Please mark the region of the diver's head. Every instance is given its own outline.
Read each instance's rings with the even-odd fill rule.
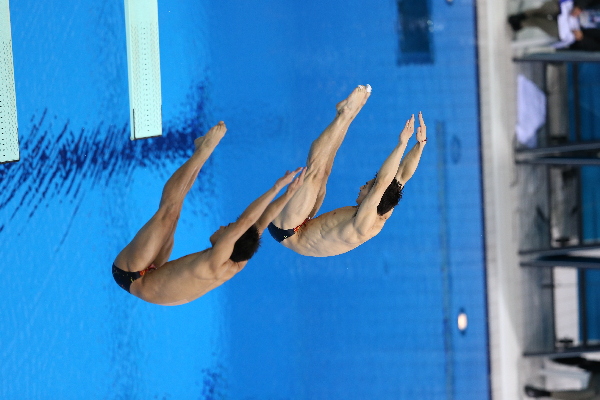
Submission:
[[[232,253],[229,259],[235,262],[247,261],[256,253],[260,245],[260,235],[258,230],[256,226],[252,225],[236,242]]]
[[[235,262],[248,261],[256,252],[260,245],[260,235],[256,226],[252,225],[235,243],[230,259]],[[222,226],[212,234],[209,240],[213,246],[214,246],[224,233],[226,228],[232,224],[228,224],[227,226]]]
[[[383,194],[377,209],[377,213],[380,215],[384,215],[394,208],[399,202],[402,196],[402,186],[397,179],[394,178]],[[372,188],[377,177],[375,177],[361,186],[359,194],[355,202],[360,206],[364,199]]]
[[[386,189],[383,195],[377,208],[378,215],[383,215],[387,213],[393,209],[399,202],[402,197],[402,193],[403,187],[395,177],[390,184]]]

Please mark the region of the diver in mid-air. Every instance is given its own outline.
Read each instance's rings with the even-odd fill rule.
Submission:
[[[172,261],[168,261],[173,248],[175,232],[185,196],[191,188],[200,170],[226,132],[226,125],[221,122],[209,130],[206,135],[195,140],[196,152],[171,177],[165,185],[158,210],[150,220],[144,225],[134,238],[118,255],[112,267],[113,277],[119,286],[130,293],[148,302],[163,305],[177,305],[186,303],[196,299],[228,280],[244,268],[248,261],[257,251],[261,234],[302,185],[306,169],[300,168],[292,172],[287,172],[265,193],[249,205],[236,221],[226,226],[222,226],[210,237],[211,247],[200,252],[188,255]],[[273,202],[274,197],[288,184],[286,192]]]
[[[333,121],[313,143],[309,151],[305,181],[269,226],[269,231],[273,238],[288,248],[302,255],[317,257],[333,256],[348,252],[379,234],[401,197],[404,186],[415,172],[426,143],[426,127],[421,113],[419,113],[419,127],[416,134],[417,142],[407,155],[402,159],[409,140],[414,132],[414,114],[407,122],[399,137],[396,147],[384,162],[376,176],[361,187],[355,206],[341,207],[314,218],[322,203],[326,192],[326,186],[333,164],[335,156],[351,123],[366,102],[371,92],[371,86],[357,86],[348,98],[337,104],[337,113]]]

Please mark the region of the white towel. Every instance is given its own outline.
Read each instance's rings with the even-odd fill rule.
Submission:
[[[546,118],[546,95],[532,82],[522,75],[518,75],[518,96],[517,100],[518,110],[518,116],[516,130],[516,135],[518,142],[529,147],[536,147],[537,143],[536,132],[545,122]]]

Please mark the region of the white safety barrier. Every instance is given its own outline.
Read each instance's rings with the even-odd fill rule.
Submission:
[[[0,163],[19,161],[20,157],[18,138],[18,131],[15,88],[11,30],[9,4],[8,0],[0,0]]]
[[[158,136],[162,135],[162,109],[160,63],[158,17],[158,7],[157,0],[124,0],[125,10],[129,91],[131,131],[131,140]]]

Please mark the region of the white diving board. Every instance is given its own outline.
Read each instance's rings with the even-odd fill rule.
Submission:
[[[9,0],[0,0],[0,163],[12,162],[19,161],[20,157],[18,138],[18,131],[16,101],[12,47],[12,42],[10,21]]]
[[[130,140],[159,136],[162,134],[162,109],[160,63],[158,17],[158,7],[157,0],[124,0],[126,29],[130,113],[131,131]]]

